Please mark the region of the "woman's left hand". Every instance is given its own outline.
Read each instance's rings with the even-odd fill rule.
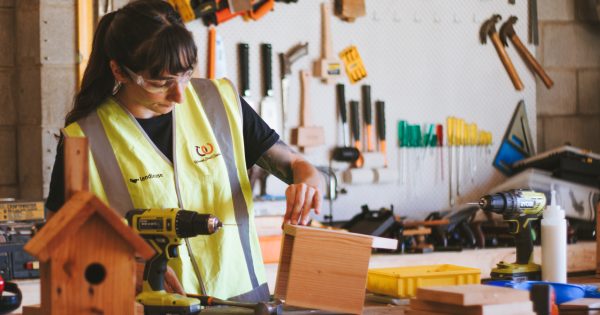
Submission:
[[[320,187],[324,184],[322,175],[315,167],[287,145],[283,141],[279,140],[258,159],[257,164],[268,172],[274,175],[289,185],[286,191],[286,210],[283,222],[285,224],[294,224],[306,225],[310,219],[309,215],[312,209],[315,214],[319,214],[321,209],[321,204],[323,195]]]
[[[310,219],[309,215],[311,210],[314,209],[315,215],[320,213],[322,195],[317,187],[304,183],[295,183],[288,186],[286,190],[286,212],[284,218],[284,223],[293,224],[307,225]]]

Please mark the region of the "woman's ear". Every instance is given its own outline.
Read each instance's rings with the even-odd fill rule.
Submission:
[[[128,81],[129,77],[124,74],[121,68],[117,63],[115,60],[110,60],[109,64],[110,64],[111,71],[116,81],[120,83],[124,83]]]

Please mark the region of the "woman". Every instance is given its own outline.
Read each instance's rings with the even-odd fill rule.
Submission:
[[[321,178],[317,170],[280,140],[278,135],[238,96],[229,80],[191,80],[191,73],[197,61],[197,50],[190,32],[186,30],[179,16],[166,2],[159,0],[134,1],[120,10],[108,14],[101,19],[95,33],[91,56],[72,110],[67,115],[64,133],[69,136],[87,136],[90,143],[90,189],[122,215],[133,208],[180,208],[214,214],[228,226],[214,235],[188,239],[191,254],[186,247],[180,245],[180,257],[169,262],[187,293],[198,293],[203,285],[207,294],[223,298],[246,301],[266,301],[269,297],[258,240],[253,222],[252,194],[246,170],[255,163],[289,184],[286,193],[287,202],[284,223],[307,224],[311,208],[319,214],[321,195],[319,188]],[[56,211],[63,205],[62,150],[60,142],[47,203],[48,210]],[[178,282],[170,277],[172,286],[178,291]]]

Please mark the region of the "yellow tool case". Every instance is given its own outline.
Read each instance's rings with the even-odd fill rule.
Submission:
[[[480,269],[447,264],[441,264],[439,265],[425,265],[401,267],[372,269],[368,270],[367,290],[371,292],[400,298],[404,298],[415,297],[417,287],[469,284],[479,284],[481,272]]]

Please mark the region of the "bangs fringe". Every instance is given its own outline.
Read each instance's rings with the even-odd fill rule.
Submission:
[[[170,25],[158,32],[154,38],[141,45],[138,50],[140,54],[133,60],[140,60],[140,64],[135,68],[148,71],[151,77],[158,77],[163,73],[176,74],[188,71],[196,65],[197,59],[197,48],[190,32],[186,29],[179,26]]]

